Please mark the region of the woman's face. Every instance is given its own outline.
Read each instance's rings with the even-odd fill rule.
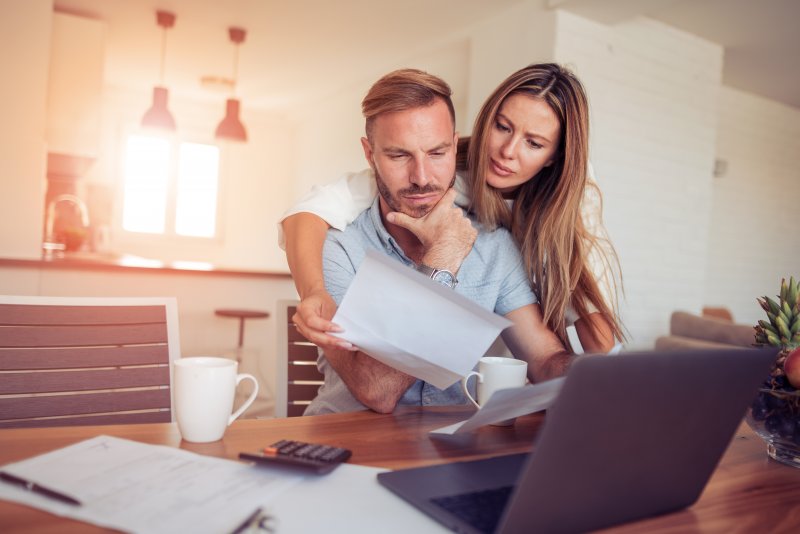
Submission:
[[[514,193],[519,186],[534,177],[541,169],[552,164],[557,154],[561,132],[560,123],[555,113],[545,101],[539,98],[522,94],[513,94],[506,98],[500,107],[493,124],[490,128],[488,137],[489,163],[486,179],[489,185],[510,196]]]

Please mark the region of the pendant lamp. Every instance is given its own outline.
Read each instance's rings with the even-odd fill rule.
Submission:
[[[159,10],[156,13],[157,24],[162,28],[162,38],[161,57],[160,76],[159,85],[154,87],[152,105],[145,113],[140,124],[145,127],[152,127],[173,131],[177,130],[174,118],[167,108],[168,94],[168,90],[164,85],[164,71],[166,48],[166,34],[168,29],[174,26],[175,16],[173,13]]]
[[[245,128],[239,118],[240,102],[237,98],[229,98],[226,102],[226,115],[216,128],[215,137],[218,139],[224,139],[242,142],[247,142],[247,133]],[[235,97],[237,79],[238,75],[238,57],[239,45],[244,41],[246,34],[246,30],[241,28],[233,27],[229,27],[229,38],[235,45],[235,50],[233,80],[233,92]]]

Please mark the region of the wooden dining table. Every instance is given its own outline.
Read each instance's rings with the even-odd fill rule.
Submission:
[[[427,431],[466,419],[473,413],[469,407],[401,407],[391,414],[379,414],[368,411],[309,417],[237,420],[228,428],[223,439],[212,443],[198,444],[183,441],[175,423],[9,429],[0,430],[0,465],[51,451],[102,434],[148,443],[176,447],[200,454],[237,460],[240,452],[258,450],[280,439],[289,439],[333,445],[352,449],[351,463],[396,469],[530,451],[545,418],[541,413],[518,418],[512,427],[487,426],[456,440],[431,439]],[[717,468],[697,502],[685,510],[612,527],[608,532],[646,532],[650,533],[709,532],[800,532],[800,469],[778,463],[767,457],[765,444],[743,423],[737,431]],[[0,533],[65,533],[104,532],[102,528],[10,502],[0,500]]]

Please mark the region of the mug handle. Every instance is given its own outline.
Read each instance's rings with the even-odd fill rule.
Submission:
[[[468,399],[469,399],[476,408],[480,409],[480,405],[478,403],[470,394],[467,385],[469,378],[473,375],[477,377],[478,383],[482,383],[484,379],[483,375],[480,373],[475,371],[471,371],[461,381],[463,390]]]
[[[229,417],[228,424],[229,425],[241,415],[254,401],[258,393],[259,387],[257,380],[253,375],[244,373],[236,375],[236,385],[237,387],[242,380],[246,379],[253,380],[254,388],[247,400]]]

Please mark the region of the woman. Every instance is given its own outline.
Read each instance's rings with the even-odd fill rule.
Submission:
[[[590,267],[589,254],[594,255],[607,274],[619,266],[613,249],[607,241],[587,230],[580,208],[587,191],[599,193],[594,183],[588,181],[588,104],[582,84],[570,71],[556,64],[535,64],[514,72],[489,96],[476,119],[472,137],[459,142],[458,167],[466,184],[461,186],[469,198],[469,209],[489,230],[502,225],[510,230],[520,248],[528,276],[538,298],[546,324],[566,344],[570,343],[565,328],[573,322],[585,352],[607,352],[617,339],[624,339],[620,320],[614,310],[605,300]],[[302,300],[294,320],[303,334],[317,345],[331,344],[352,349],[349,344],[325,334],[341,330],[329,321],[337,307],[325,290],[322,274],[322,247],[329,224],[301,207],[283,221],[289,265]],[[330,187],[328,194],[337,200],[324,202],[316,211],[330,221],[354,219],[347,207],[337,207],[343,197],[351,203],[350,210],[358,212],[368,207],[375,195],[373,181],[367,173],[360,173]],[[403,214],[394,214],[391,222],[403,225]],[[323,195],[312,193],[312,204],[319,204],[315,198]]]

